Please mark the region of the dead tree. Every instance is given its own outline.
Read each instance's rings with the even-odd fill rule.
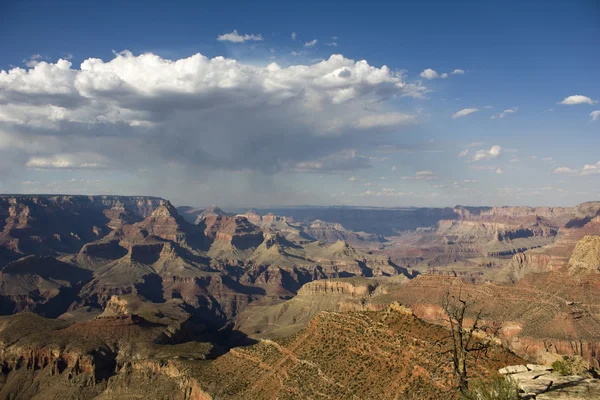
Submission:
[[[472,359],[476,362],[482,356],[488,357],[488,350],[494,346],[501,325],[497,323],[489,324],[485,321],[488,316],[482,308],[477,309],[473,314],[472,322],[467,322],[467,315],[476,309],[477,303],[469,294],[463,297],[461,288],[457,296],[447,291],[442,301],[442,307],[445,314],[445,320],[449,325],[450,329],[448,335],[442,338],[438,343],[444,343],[446,348],[441,350],[442,354],[451,353],[453,367],[457,388],[464,396],[468,398],[469,373],[467,360]]]

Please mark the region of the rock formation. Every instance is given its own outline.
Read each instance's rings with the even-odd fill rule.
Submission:
[[[600,236],[586,236],[577,242],[569,261],[568,268],[572,273],[585,272],[600,272]]]

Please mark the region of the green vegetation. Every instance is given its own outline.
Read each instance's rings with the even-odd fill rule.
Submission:
[[[465,395],[462,396],[464,400],[519,400],[519,390],[517,382],[513,379],[511,377],[499,375],[494,375],[491,379],[486,381],[480,380],[473,382],[470,386],[469,392]]]
[[[563,355],[563,359],[560,359],[553,362],[552,365],[553,370],[561,375],[565,376],[574,374],[573,373],[573,361],[568,357]]]

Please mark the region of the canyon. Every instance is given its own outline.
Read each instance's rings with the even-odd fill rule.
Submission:
[[[494,358],[473,366],[475,374],[485,377],[503,366],[528,361],[547,365],[562,356],[580,356],[592,370],[600,367],[600,201],[567,208],[536,207],[372,208],[336,207],[295,207],[226,212],[215,206],[209,208],[175,207],[168,200],[153,197],[42,195],[2,195],[0,203],[0,398],[72,398],[91,399],[144,398],[145,386],[158,399],[263,398],[451,398],[454,394],[449,360],[430,349],[447,330],[442,307],[443,295],[467,296],[486,313],[486,321],[502,323]],[[250,378],[243,372],[250,369],[259,371]],[[441,369],[430,359],[436,358],[446,366]]]

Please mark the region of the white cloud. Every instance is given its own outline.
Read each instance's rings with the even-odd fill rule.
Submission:
[[[424,71],[420,73],[420,76],[426,79],[430,80],[439,78],[439,75],[435,70],[431,69],[425,69]]]
[[[459,111],[454,114],[453,114],[452,118],[454,119],[466,116],[473,113],[477,112],[479,110],[476,108],[471,108],[467,109],[464,109]]]
[[[449,77],[451,75],[464,74],[464,70],[459,69],[455,69],[455,70],[449,73],[444,72],[440,74],[436,71],[432,69],[426,69],[420,73],[421,77],[429,80],[441,78],[441,79],[445,79]]]
[[[335,42],[330,42],[325,44],[328,46],[333,47],[337,47],[338,44]]]
[[[262,41],[265,39],[259,34],[248,34],[242,35],[238,34],[237,30],[234,30],[233,32],[225,34],[219,35],[217,38],[218,41],[227,41],[235,43],[242,43],[246,41]]]
[[[314,47],[317,43],[318,41],[317,39],[313,39],[313,40],[304,43],[304,47],[306,48],[310,48]]]
[[[292,32],[291,34],[291,38],[292,40],[296,40],[297,35],[296,32]]]
[[[600,174],[600,160],[595,164],[586,164],[581,170],[577,169],[573,169],[568,167],[560,167],[555,169],[553,173],[560,174],[569,174],[573,175],[575,174],[583,176]]]
[[[360,129],[368,129],[380,127],[389,127],[408,124],[416,121],[416,116],[411,114],[406,114],[398,112],[394,112],[390,113],[384,114],[367,115],[359,119],[356,123],[356,127]]]
[[[474,155],[472,159],[474,161],[478,161],[482,160],[498,158],[502,155],[502,149],[499,145],[495,145],[490,148],[490,150],[478,150]]]
[[[106,168],[107,166],[104,162],[105,160],[102,156],[91,153],[76,153],[74,154],[58,154],[50,156],[40,157],[31,157],[24,166],[37,169],[97,169]]]
[[[591,104],[597,103],[597,102],[586,96],[580,95],[573,95],[567,97],[562,101],[558,104],[568,105],[587,104],[593,105]]]
[[[483,108],[487,109],[491,109],[494,107],[492,106],[486,106]]]
[[[461,151],[458,156],[462,158],[463,157],[467,156],[469,154],[469,150],[468,149],[464,149],[466,150]]]
[[[469,148],[481,146],[485,144],[484,142],[472,142],[466,145],[468,146],[465,146]]]
[[[500,168],[499,167],[496,171],[496,174],[502,174],[503,172],[504,171]]]
[[[518,111],[519,107],[515,107],[513,108],[504,110],[504,111],[497,116],[500,118],[504,118],[506,115],[514,113]]]
[[[350,182],[354,182],[358,180],[358,177],[354,176],[351,177],[347,179]]]
[[[400,179],[407,180],[426,180],[428,181],[433,180],[437,180],[440,178],[431,171],[423,170],[425,171],[420,171],[416,172],[414,176],[404,176]]]
[[[590,115],[591,120],[594,121],[598,120],[600,117],[600,110],[596,110],[591,112]]]
[[[180,167],[178,174],[195,175],[198,171],[216,169],[242,171],[259,171],[270,174],[285,170],[312,171],[349,171],[370,167],[374,161],[353,151],[348,144],[363,150],[392,144],[391,139],[383,137],[374,143],[369,133],[385,129],[399,129],[405,124],[418,121],[414,115],[396,111],[392,99],[405,96],[420,97],[427,90],[422,86],[405,82],[403,75],[392,71],[387,66],[377,67],[336,54],[316,64],[299,64],[285,67],[273,62],[266,67],[221,57],[210,58],[197,54],[184,59],[169,60],[151,53],[136,55],[123,51],[107,61],[95,58],[85,59],[77,69],[67,59],[51,63],[43,61],[28,69],[18,68],[0,72],[0,164],[3,169],[7,160],[11,160],[11,170],[18,171],[27,165],[32,168],[100,168],[103,164],[122,171],[136,171],[141,168],[153,170],[174,163]],[[89,153],[99,156],[80,158],[63,156]],[[377,111],[366,111],[377,103]]]
[[[23,62],[26,66],[31,68],[36,66],[43,58],[40,54],[33,54],[29,59],[23,60]]]
[[[398,170],[397,169],[396,165],[395,167],[394,165],[391,170],[394,171]]]
[[[567,167],[559,167],[554,170],[555,175],[556,174],[576,174],[580,172],[578,170]]]
[[[581,175],[585,175],[600,174],[600,161],[599,161],[595,164],[591,164],[593,165],[587,164],[585,165],[581,173]]]

